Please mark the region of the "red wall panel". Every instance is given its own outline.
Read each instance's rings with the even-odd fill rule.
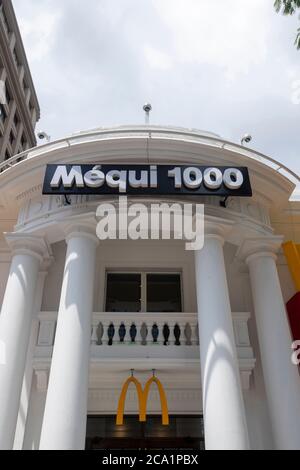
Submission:
[[[293,338],[295,340],[300,340],[300,292],[298,292],[287,304],[287,309],[291,327]]]

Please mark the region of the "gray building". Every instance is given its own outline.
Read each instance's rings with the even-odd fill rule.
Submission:
[[[1,88],[0,93],[0,162],[5,160],[23,151],[36,145],[35,130],[35,126],[40,117],[40,109],[28,63],[21,36],[11,0],[0,0],[0,84]]]

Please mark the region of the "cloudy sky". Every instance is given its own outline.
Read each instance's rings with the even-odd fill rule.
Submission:
[[[13,0],[41,106],[42,116],[38,129],[47,131],[55,139],[83,129],[122,124],[143,124],[144,118],[141,109],[144,102],[149,100],[153,104],[152,123],[173,125],[214,131],[227,139],[237,141],[246,131],[254,135],[252,147],[285,163],[300,174],[300,53],[293,45],[298,24],[297,18],[288,18],[275,14],[272,0],[25,0]]]

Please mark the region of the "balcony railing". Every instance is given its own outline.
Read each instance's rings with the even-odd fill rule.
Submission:
[[[99,346],[108,345],[108,346],[119,345],[134,345],[147,346],[152,345],[173,346],[191,346],[199,344],[197,320],[195,315],[173,313],[169,314],[163,313],[146,314],[136,313],[127,314],[123,313],[112,313],[108,314],[95,314],[93,322],[91,345]]]
[[[183,313],[114,313],[94,313],[93,318],[91,332],[91,345],[94,349],[114,349],[117,345],[120,355],[125,351],[120,352],[120,348],[124,349],[135,346],[152,348],[160,346],[164,347],[187,348],[198,347],[199,343],[197,314]],[[57,316],[57,312],[41,312],[39,316],[39,325],[37,343],[37,352],[42,353],[52,348],[54,344]],[[241,312],[243,313],[233,313],[233,322],[235,335],[236,345],[240,352],[249,354],[251,348],[248,329],[248,321],[250,317],[249,313]],[[107,350],[106,354],[110,354]]]
[[[130,364],[134,366],[137,361],[143,364],[148,361],[169,364],[187,363],[193,367],[198,368],[200,355],[197,317],[196,313],[114,313],[93,313],[91,332],[91,362],[94,366],[106,364]],[[243,389],[247,390],[250,386],[250,378],[256,363],[250,341],[248,328],[249,312],[232,313],[235,339]],[[38,317],[38,323],[37,338],[33,364],[36,370],[49,369],[54,346],[57,316],[57,312],[41,312]]]

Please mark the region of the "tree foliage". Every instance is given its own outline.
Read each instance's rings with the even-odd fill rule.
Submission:
[[[282,12],[282,14],[287,15],[294,15],[300,7],[300,0],[275,0],[275,4],[274,5],[277,12]],[[300,28],[298,28],[298,31],[295,43],[298,49],[300,49]]]

